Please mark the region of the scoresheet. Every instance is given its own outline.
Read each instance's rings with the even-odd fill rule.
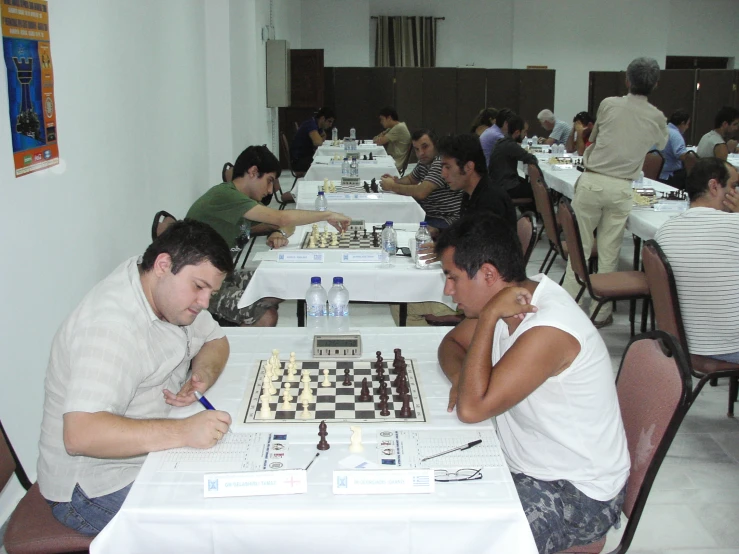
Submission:
[[[377,432],[378,463],[383,467],[447,469],[505,467],[503,457],[495,431],[390,431],[386,430]],[[422,462],[423,458],[463,445],[478,439],[482,439],[482,443],[467,450],[454,452]]]
[[[165,452],[160,466],[157,471],[188,471],[213,473],[218,472],[228,472],[257,471],[275,469],[285,469],[288,456],[289,445],[286,434],[258,433],[241,433],[229,432],[215,446],[209,449],[199,449],[186,447],[174,449]]]

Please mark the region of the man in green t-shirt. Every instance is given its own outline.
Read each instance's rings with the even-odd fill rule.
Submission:
[[[383,107],[379,113],[379,119],[380,123],[385,130],[372,139],[375,144],[385,146],[388,155],[392,157],[398,170],[401,170],[411,145],[411,135],[405,123],[398,120],[399,116],[394,107]]]
[[[273,209],[261,204],[262,199],[273,192],[274,185],[281,172],[279,160],[264,146],[250,146],[240,154],[234,165],[232,181],[214,186],[199,198],[191,207],[186,217],[201,221],[210,225],[223,237],[232,249],[242,237],[248,239],[252,225],[259,223],[275,226],[276,230],[267,237],[267,244],[273,248],[279,248],[288,244],[288,238],[294,231],[294,226],[326,221],[340,231],[346,230],[351,220],[345,215],[329,211],[286,210],[282,211]],[[238,309],[237,304],[253,272],[238,270],[225,278],[219,291],[213,295],[209,308],[215,317],[244,326],[275,326],[277,322],[277,304],[282,300],[273,298],[264,298],[245,308]]]

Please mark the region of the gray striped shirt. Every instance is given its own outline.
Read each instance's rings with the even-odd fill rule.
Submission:
[[[442,176],[441,169],[441,161],[438,156],[431,164],[424,164],[418,163],[411,174],[412,178],[418,182],[428,181],[436,185],[437,188],[425,199],[418,202],[426,213],[427,217],[438,218],[450,223],[458,219],[463,196],[462,191],[452,191]]]

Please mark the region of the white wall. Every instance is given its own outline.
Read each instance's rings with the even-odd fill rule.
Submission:
[[[739,33],[737,29],[738,25],[739,3],[735,0],[702,0],[698,2],[691,0],[670,0],[669,32],[667,50],[667,55],[739,57]]]
[[[324,66],[329,67],[367,67],[373,65],[369,54],[370,34],[370,0],[303,0],[301,14],[301,44],[303,49],[324,49]]]
[[[42,412],[44,378],[51,340],[59,325],[89,289],[126,258],[143,252],[149,241],[150,224],[156,210],[163,209],[182,216],[207,181],[207,150],[204,0],[160,0],[156,2],[100,2],[96,0],[50,0],[49,9],[61,164],[56,168],[14,179],[10,127],[6,116],[0,127],[0,257],[0,288],[4,293],[0,322],[2,346],[0,417],[31,479],[36,477],[37,444]],[[0,89],[0,113],[8,114],[7,90],[4,84]],[[12,504],[5,494],[0,500],[2,516]]]

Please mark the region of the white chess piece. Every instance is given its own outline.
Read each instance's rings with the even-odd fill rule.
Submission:
[[[303,383],[310,383],[311,379],[309,370],[305,369],[302,370],[301,381]]]
[[[278,392],[277,391],[273,385],[268,375],[265,375],[263,382],[263,390],[265,394],[270,395],[274,395]]]
[[[309,245],[308,243],[309,248],[314,248],[316,247],[316,243],[315,238],[312,234],[309,239]]]
[[[290,362],[294,364],[296,357],[296,356],[295,352],[290,352],[289,357],[289,362]]]
[[[352,435],[350,441],[349,451],[353,453],[358,453],[363,452],[364,449],[362,443],[362,434],[360,426],[350,426],[350,430],[352,431]]]
[[[270,397],[266,394],[260,395],[261,403],[261,408],[260,412],[262,419],[266,419],[271,417],[271,412],[269,404]]]
[[[314,398],[310,385],[306,385],[303,390],[300,396],[300,400],[311,402]]]
[[[290,383],[285,383],[282,395],[283,397],[283,401],[287,403],[291,402],[293,400],[293,396],[291,395],[290,390],[291,386]]]
[[[309,401],[307,400],[303,400],[302,402],[303,410],[300,416],[303,419],[308,419],[312,416],[310,416],[310,412],[308,410]]]
[[[322,190],[326,193],[329,189],[329,182],[327,178],[324,178]]]
[[[331,245],[334,246],[338,246],[338,239],[337,234],[333,233],[331,235]]]
[[[292,382],[297,382],[298,378],[296,377],[297,373],[295,361],[291,361],[288,365],[288,372],[287,381]]]
[[[279,370],[280,366],[279,354],[279,350],[273,348],[272,353],[272,363],[273,367],[275,370]]]
[[[332,385],[331,384],[329,380],[329,370],[324,368],[323,373],[324,377],[322,383],[321,382],[321,387],[329,387]]]

